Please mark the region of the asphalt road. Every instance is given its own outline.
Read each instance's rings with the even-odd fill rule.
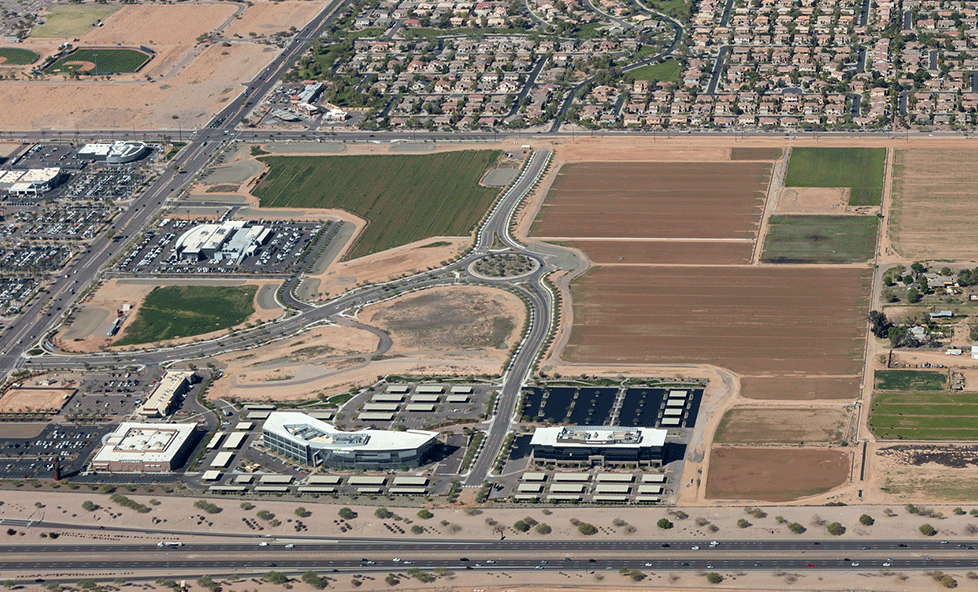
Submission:
[[[533,570],[594,571],[626,569],[684,571],[719,570],[769,571],[774,570],[883,571],[958,570],[978,568],[978,556],[960,547],[964,542],[876,540],[854,541],[820,540],[724,541],[712,548],[708,541],[495,541],[393,541],[359,540],[317,542],[299,537],[267,540],[267,547],[254,540],[247,543],[189,544],[161,548],[154,544],[124,545],[0,545],[0,572],[8,570],[22,572],[116,569],[130,571],[188,571],[265,572],[271,567],[281,571],[329,570],[367,572],[400,572],[410,568],[429,569],[438,568],[518,571]],[[178,537],[169,534],[164,540],[176,542]]]

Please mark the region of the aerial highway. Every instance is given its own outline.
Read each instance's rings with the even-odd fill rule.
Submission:
[[[495,541],[461,540],[409,541],[358,539],[322,541],[307,537],[286,537],[239,542],[183,543],[175,533],[167,533],[159,544],[89,544],[0,546],[0,572],[39,573],[71,571],[124,570],[139,578],[139,573],[234,573],[265,573],[270,567],[280,571],[400,572],[409,568],[430,569],[527,571],[532,570],[594,571],[613,570],[677,571],[728,570],[761,571],[781,570],[870,571],[891,572],[945,569],[958,570],[978,568],[978,556],[968,550],[969,542],[954,541],[886,540],[767,540],[699,541],[694,540],[614,541]]]

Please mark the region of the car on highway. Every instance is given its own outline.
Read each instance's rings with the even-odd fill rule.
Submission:
[[[852,562],[851,565],[852,566],[854,567],[859,566],[859,562]]]
[[[808,564],[806,564],[807,569],[808,568],[812,568],[815,567],[814,564],[810,563]]]
[[[888,567],[892,565],[890,562],[885,562],[881,565],[884,567]]]
[[[697,545],[691,547],[691,550],[698,550],[701,548]]]

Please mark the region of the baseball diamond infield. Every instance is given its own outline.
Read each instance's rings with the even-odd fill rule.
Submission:
[[[71,72],[99,75],[136,72],[151,59],[151,55],[140,50],[125,48],[84,48],[72,52],[60,58],[45,69],[48,74],[73,73]]]

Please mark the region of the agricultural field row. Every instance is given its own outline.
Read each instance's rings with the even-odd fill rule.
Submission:
[[[263,208],[340,208],[367,219],[368,225],[347,257],[353,259],[434,236],[467,236],[488,210],[499,189],[482,187],[477,184],[487,169],[499,156],[501,152],[488,150],[448,152],[429,155],[310,157],[270,156],[259,159],[270,168],[255,190]]]

